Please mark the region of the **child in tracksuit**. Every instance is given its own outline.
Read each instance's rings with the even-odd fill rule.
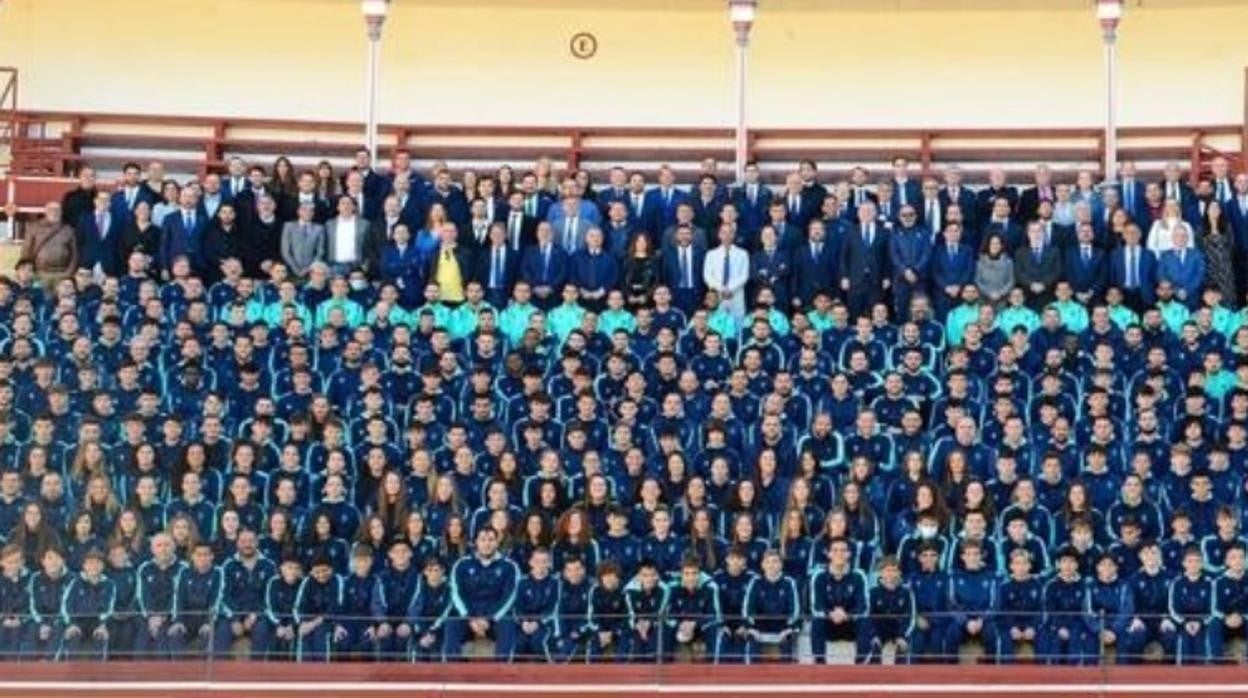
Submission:
[[[0,633],[0,653],[4,656],[16,656],[21,650],[29,615],[29,576],[25,571],[23,550],[17,544],[8,544],[0,552]]]
[[[439,558],[432,556],[423,561],[423,576],[418,584],[407,613],[406,622],[411,628],[411,652],[414,660],[419,661],[441,660],[445,658],[444,627],[453,610],[450,586],[446,581],[445,566]]]
[[[810,579],[810,610],[812,618],[810,635],[811,649],[817,664],[826,663],[827,647],[829,640],[855,641],[855,663],[866,662],[870,657],[872,634],[870,624],[867,580],[862,572],[851,567],[849,543],[845,538],[835,538],[828,543],[828,564],[814,572]]]
[[[1096,578],[1089,589],[1091,612],[1096,618],[1098,632],[1089,650],[1094,660],[1102,654],[1102,650],[1111,646],[1121,650],[1123,640],[1127,635],[1127,629],[1134,612],[1130,590],[1126,583],[1119,578],[1115,558],[1107,552],[1102,554],[1096,564]]]
[[[214,566],[214,555],[211,545],[199,542],[194,548],[191,555],[191,566],[183,568],[176,581],[175,600],[173,612],[168,630],[168,644],[171,652],[175,657],[182,656],[189,651],[208,651],[222,657],[228,650],[231,638],[228,620],[219,613],[224,586],[224,579],[221,569]]]
[[[801,605],[796,582],[783,574],[783,560],[777,551],[769,550],[764,555],[762,565],[763,575],[752,580],[747,588],[744,605],[744,616],[747,629],[746,662],[751,663],[760,658],[763,645],[774,645],[779,648],[781,661],[788,663],[794,660],[794,643],[800,629],[801,619]]]
[[[297,556],[292,554],[280,562],[278,575],[269,580],[265,589],[265,611],[252,629],[252,660],[277,659],[288,659],[294,654],[297,637],[295,615],[295,607],[303,576],[302,566]]]
[[[911,634],[911,656],[914,661],[922,662],[938,659],[946,654],[944,643],[949,623],[948,613],[951,587],[950,576],[940,568],[940,556],[938,546],[924,543],[917,551],[917,571],[909,576],[908,583],[914,595],[915,603],[915,627]]]
[[[294,608],[294,614],[298,632],[296,653],[299,660],[326,661],[330,658],[336,645],[346,638],[346,629],[341,625],[343,590],[342,580],[334,572],[330,559],[318,556],[312,563],[309,575],[301,581]]]
[[[1246,637],[1244,617],[1248,612],[1248,577],[1245,573],[1245,545],[1237,544],[1226,549],[1224,555],[1224,572],[1214,583],[1216,620],[1219,625],[1216,632],[1221,636],[1220,643],[1224,645],[1226,640]],[[1225,657],[1220,653],[1211,657],[1216,661],[1222,661]]]
[[[360,544],[354,548],[351,558],[351,572],[342,582],[341,616],[337,621],[345,631],[345,635],[336,645],[336,650],[344,657],[375,659],[379,650],[378,637],[378,618],[374,617],[375,598],[378,589],[376,575],[373,574],[374,552],[370,545]]]
[[[70,581],[64,597],[62,614],[65,627],[64,646],[66,656],[71,660],[92,657],[100,659],[107,659],[110,635],[108,622],[112,619],[116,596],[116,587],[113,581],[103,575],[104,563],[103,553],[93,548],[84,555],[81,573]]]
[[[1133,615],[1128,625],[1126,637],[1120,639],[1120,662],[1133,663],[1140,661],[1142,652],[1149,642],[1158,641],[1167,655],[1173,656],[1176,637],[1175,633],[1176,627],[1170,618],[1169,577],[1162,568],[1162,559],[1159,546],[1151,541],[1140,545],[1139,555],[1141,562],[1140,568],[1128,580],[1132,601]]]
[[[989,615],[995,604],[996,580],[983,568],[982,547],[978,542],[971,540],[964,543],[961,550],[963,569],[952,574],[950,600],[951,620],[946,632],[944,654],[951,657],[957,655],[961,643],[970,640],[980,640],[990,657],[997,647],[996,628]]]
[[[593,586],[587,579],[584,560],[576,556],[568,556],[564,561],[562,575],[560,579],[554,625],[548,645],[551,658],[555,662],[565,663],[573,659],[584,658],[587,643],[594,634],[589,620],[590,598]]]
[[[695,555],[686,555],[681,567],[679,584],[670,589],[668,631],[674,639],[672,650],[682,646],[689,647],[698,642],[703,643],[709,656],[715,658],[717,649],[714,640],[719,637],[720,613],[717,591],[714,582],[702,573],[700,559]]]
[[[160,533],[152,537],[151,544],[152,558],[140,565],[137,574],[136,596],[142,625],[136,643],[136,651],[140,658],[149,659],[168,656],[170,650],[168,628],[174,610],[177,580],[186,565],[175,557],[174,542],[168,534]]]
[[[109,624],[108,654],[112,657],[127,657],[133,651],[142,621],[137,614],[137,573],[130,560],[130,551],[124,542],[115,542],[109,546],[106,575],[114,583],[115,594],[112,618]]]
[[[869,594],[871,641],[870,660],[879,663],[882,659],[884,646],[890,642],[894,644],[895,655],[898,663],[909,663],[910,638],[915,626],[915,598],[910,588],[902,582],[900,566],[895,557],[884,557],[879,566],[879,580]]]
[[[498,553],[498,533],[491,527],[483,527],[475,534],[475,550],[473,555],[461,558],[453,567],[450,580],[452,599],[457,614],[446,623],[446,650],[448,658],[462,657],[463,646],[466,640],[492,636],[496,644],[496,658],[500,660],[510,659],[510,649],[503,640],[499,626],[510,615],[520,577],[519,568],[512,560]]]
[[[625,599],[628,617],[622,650],[626,650],[626,655],[632,662],[652,663],[657,659],[662,662],[660,654],[670,651],[671,642],[661,621],[667,608],[668,592],[661,580],[658,565],[650,559],[645,559],[640,564],[637,577],[625,590]]]
[[[53,659],[59,655],[63,637],[62,620],[62,606],[65,588],[70,581],[62,554],[53,546],[42,552],[41,561],[42,570],[29,578],[29,590],[31,622],[27,627],[24,655],[35,658]]]
[[[1204,561],[1199,548],[1192,545],[1183,555],[1183,574],[1171,580],[1169,591],[1169,602],[1171,618],[1177,635],[1175,646],[1177,663],[1207,663],[1214,657],[1220,657],[1222,653],[1222,639],[1218,627],[1214,622],[1215,613],[1214,588],[1213,582],[1204,572]]]
[[[747,555],[741,548],[734,546],[728,550],[723,569],[715,574],[714,580],[717,588],[722,622],[717,640],[716,662],[739,663],[744,661],[749,631],[744,619],[744,607],[746,592],[755,575],[748,568]]]
[[[591,662],[600,659],[609,653],[613,654],[615,661],[622,662],[628,660],[628,607],[621,581],[621,566],[613,559],[609,559],[598,566],[597,581],[590,592],[589,607],[589,626],[592,634],[589,641],[588,657]]]
[[[1042,596],[1044,619],[1036,649],[1040,658],[1048,664],[1085,664],[1093,653],[1089,650],[1096,619],[1091,615],[1090,598],[1085,580],[1079,574],[1079,555],[1072,546],[1065,546],[1058,552],[1058,573],[1044,585]]]
[[[401,657],[407,654],[412,638],[412,627],[407,617],[420,584],[421,573],[413,563],[413,554],[409,542],[400,540],[391,545],[387,553],[389,564],[386,568],[372,573],[375,580],[375,590],[372,595],[372,616],[376,625],[376,634],[379,652],[383,658]],[[348,581],[348,586],[355,582],[354,578]]]
[[[554,624],[558,600],[559,584],[557,579],[551,576],[551,553],[546,548],[538,547],[530,554],[529,563],[530,573],[519,581],[515,601],[512,607],[510,617],[499,622],[499,641],[510,660],[528,661],[549,659],[548,641]]]
[[[1011,552],[1008,561],[1009,578],[1000,584],[996,597],[995,619],[998,647],[994,649],[1000,662],[1007,663],[1013,660],[1019,642],[1036,642],[1039,627],[1042,620],[1042,586],[1040,580],[1032,575],[1030,554],[1026,549],[1018,548]]]

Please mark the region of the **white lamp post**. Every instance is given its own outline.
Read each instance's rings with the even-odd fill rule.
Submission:
[[[1116,126],[1117,108],[1116,85],[1116,51],[1117,29],[1123,13],[1124,0],[1096,0],[1096,14],[1101,26],[1104,46],[1104,54],[1106,93],[1106,108],[1104,141],[1105,147],[1104,173],[1106,182],[1115,182],[1117,175],[1117,141]]]
[[[361,8],[366,24],[368,44],[366,85],[366,145],[372,161],[376,162],[378,137],[377,116],[377,105],[379,54],[382,29],[388,13],[390,0],[361,0]]]
[[[743,180],[748,148],[746,120],[746,89],[747,55],[750,33],[757,14],[758,0],[728,0],[729,14],[735,35],[737,64],[736,77],[735,167],[735,178],[739,185]]]

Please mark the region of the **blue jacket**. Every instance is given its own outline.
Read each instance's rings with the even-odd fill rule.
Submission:
[[[995,605],[996,583],[994,577],[983,569],[975,572],[959,571],[951,574],[950,601],[950,609],[955,626],[963,626],[969,619],[987,617]]]
[[[539,245],[534,245],[525,251],[520,268],[520,278],[534,286],[549,286],[558,291],[563,285],[568,277],[568,256],[559,245],[551,243],[548,264]]]
[[[964,245],[959,244],[955,253],[951,257],[947,243],[933,244],[930,255],[931,262],[931,278],[933,287],[937,289],[943,289],[948,286],[963,286],[974,282],[976,264],[973,252]]]
[[[908,586],[902,585],[890,590],[878,582],[869,594],[869,606],[872,625],[877,638],[885,638],[908,637],[915,627],[916,607],[914,595]]]
[[[167,216],[161,226],[162,231],[161,240],[156,262],[157,269],[170,270],[175,257],[184,255],[189,258],[192,269],[202,274],[204,261],[201,255],[201,241],[208,222],[204,217],[196,216],[190,229],[187,228],[180,211],[175,211]]]
[[[408,610],[406,618],[416,636],[428,632],[434,632],[440,629],[447,619],[454,611],[450,584],[446,582],[436,587],[432,587],[421,580]]]
[[[680,203],[689,201],[688,193],[674,186],[666,194],[661,187],[656,187],[647,191],[644,199],[643,222],[648,224],[642,228],[656,234],[674,224],[676,220],[676,210]]]
[[[173,618],[174,622],[197,625],[207,622],[220,609],[224,587],[224,578],[221,568],[214,567],[202,573],[189,566],[184,566],[177,578]]]
[[[1191,580],[1185,575],[1181,575],[1172,580],[1169,587],[1169,612],[1172,619],[1177,625],[1192,621],[1207,623],[1215,616],[1215,605],[1214,582],[1207,576],[1203,574],[1196,580]]]
[[[296,606],[302,582],[291,584],[286,583],[280,576],[274,576],[268,582],[265,593],[265,614],[270,623],[276,626],[286,626],[293,625],[296,621]]]
[[[702,579],[692,592],[681,584],[674,585],[669,591],[668,612],[669,625],[673,626],[686,621],[694,621],[703,635],[719,625],[721,615],[716,584],[708,579]]]
[[[596,631],[620,632],[629,620],[629,606],[623,589],[609,590],[599,585],[595,585],[591,590],[589,596],[589,626]]]
[[[414,566],[410,566],[407,570],[401,571],[388,567],[375,574],[371,612],[373,617],[379,621],[393,624],[401,622],[408,615],[421,584],[421,576]]]
[[[67,624],[105,622],[112,618],[114,612],[117,592],[114,582],[106,576],[94,583],[88,582],[84,576],[79,575],[71,579],[64,593],[62,609],[62,620]]]
[[[1163,571],[1151,576],[1143,568],[1132,576],[1128,582],[1132,597],[1132,604],[1136,615],[1146,620],[1155,622],[1170,611],[1169,588],[1169,580]]]
[[[1077,245],[1067,250],[1064,268],[1064,276],[1076,293],[1089,292],[1097,294],[1103,291],[1108,281],[1106,253],[1094,247],[1090,248],[1090,258],[1085,260],[1081,247]]]
[[[1044,622],[1051,628],[1073,628],[1082,624],[1089,630],[1097,628],[1097,621],[1091,612],[1090,597],[1086,583],[1082,578],[1071,581],[1066,581],[1057,576],[1045,583],[1043,591]]]
[[[1042,599],[1043,589],[1041,581],[1033,576],[1022,583],[1011,578],[1004,581],[998,586],[995,611],[999,614],[996,619],[998,626],[1004,630],[1011,628],[1038,628],[1043,618],[1043,610]]]
[[[228,618],[263,612],[265,608],[265,592],[267,583],[277,572],[276,564],[260,555],[250,570],[237,556],[223,565],[224,586],[221,611]]]
[[[1171,282],[1176,291],[1182,290],[1186,293],[1185,304],[1192,308],[1198,307],[1200,303],[1199,292],[1205,280],[1206,266],[1203,254],[1194,248],[1187,248],[1181,261],[1177,251],[1171,250],[1162,253],[1159,260],[1157,277],[1159,281],[1163,280]]]
[[[557,637],[568,638],[579,638],[590,632],[590,599],[593,588],[592,582],[584,581],[576,586],[563,579],[558,581],[558,593],[554,617],[554,632]]]
[[[1142,298],[1146,304],[1152,304],[1155,299],[1155,293],[1157,269],[1157,259],[1153,252],[1142,245],[1138,249],[1139,253],[1136,283]],[[1108,278],[1109,284],[1125,289],[1127,280],[1126,259],[1126,250],[1125,246],[1119,246],[1110,254]]]
[[[646,590],[638,586],[626,589],[624,597],[628,615],[628,622],[630,627],[635,627],[640,620],[648,620],[656,624],[667,609],[668,589],[660,582],[652,589]]]
[[[785,576],[773,581],[763,576],[757,576],[750,581],[746,589],[743,613],[747,628],[767,633],[776,633],[786,629],[794,631],[799,630],[801,623],[801,606],[797,584],[792,578]]]
[[[925,286],[929,272],[934,247],[926,230],[918,226],[896,227],[890,239],[889,251],[894,283],[910,283],[904,280],[903,271],[912,270],[918,278],[916,285],[920,287]],[[898,193],[894,192],[894,201]]]
[[[569,263],[571,268],[568,281],[587,291],[608,290],[615,288],[619,278],[619,265],[615,257],[605,251],[601,251],[597,254],[592,254],[586,249],[581,249],[573,255]]]
[[[83,215],[77,222],[76,230],[79,246],[78,267],[92,268],[98,263],[107,275],[120,276],[124,268],[124,261],[121,254],[121,242],[124,220],[120,215],[111,211],[105,218],[103,232],[99,227],[93,210]]]
[[[550,575],[540,580],[528,575],[519,581],[512,613],[516,621],[533,621],[545,624],[553,624],[557,610],[559,590],[559,579]]]
[[[302,623],[323,616],[327,621],[340,616],[342,612],[343,592],[342,577],[333,574],[326,583],[320,583],[310,575],[303,579],[299,587],[294,606],[295,622]]]
[[[140,565],[137,571],[137,584],[136,593],[140,613],[146,617],[172,614],[175,610],[175,598],[178,578],[187,564],[176,560],[167,567],[162,569],[152,559]]]
[[[65,590],[71,578],[68,572],[53,580],[42,571],[29,576],[29,610],[31,618],[36,624],[49,625],[57,622],[61,619],[62,605]]]
[[[1127,630],[1135,611],[1130,588],[1126,582],[1120,579],[1110,583],[1094,581],[1089,588],[1091,614],[1096,615],[1099,624],[1103,616],[1103,627],[1121,638]]]
[[[838,606],[852,617],[858,618],[865,616],[869,609],[867,578],[862,571],[848,568],[840,578],[836,577],[826,565],[813,572],[809,579],[810,599],[810,610],[815,617],[822,618]]]
[[[450,578],[450,584],[453,604],[460,617],[472,618],[481,617],[498,621],[507,616],[515,602],[520,576],[520,570],[513,561],[496,554],[493,558],[485,561],[474,555],[462,558],[454,565]]]

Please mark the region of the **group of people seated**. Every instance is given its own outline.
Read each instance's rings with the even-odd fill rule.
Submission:
[[[1097,184],[1091,172],[1059,184],[1044,166],[1021,192],[998,169],[975,191],[950,167],[941,180],[915,176],[903,158],[875,183],[863,167],[828,185],[808,160],[773,188],[751,164],[742,182],[727,187],[712,160],[684,187],[666,166],[656,179],[615,167],[601,186],[580,169],[558,179],[545,159],[523,172],[418,174],[405,151],[379,172],[361,150],[349,172],[229,161],[225,172],[176,183],[157,164],[127,165],[110,192],[84,166],[77,185],[27,228],[22,261],[0,283],[0,562],[0,657],[92,659],[104,657],[455,661],[483,647],[501,661],[828,661],[830,644],[845,643],[855,661],[952,662],[972,643],[991,661],[1094,662],[1223,662],[1244,638],[1248,393],[1248,175],[1231,176],[1224,160],[1192,186],[1174,166],[1146,185],[1127,162],[1116,182]]]

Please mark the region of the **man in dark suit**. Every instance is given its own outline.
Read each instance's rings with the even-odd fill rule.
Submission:
[[[616,166],[610,170],[608,177],[608,185],[596,193],[595,203],[599,206],[601,217],[606,220],[612,205],[617,202],[623,204],[627,212],[629,201],[628,175],[624,167]]]
[[[266,181],[265,170],[256,164],[248,169],[248,187],[235,194],[231,200],[235,205],[235,209],[240,224],[248,224],[257,214],[260,200],[267,196],[274,196]]]
[[[919,224],[928,231],[929,238],[933,245],[940,244],[940,239],[944,229],[945,213],[945,208],[942,204],[940,196],[940,185],[934,178],[926,177],[921,184],[921,196],[916,206]]]
[[[141,168],[136,162],[128,162],[123,167],[121,181],[113,193],[110,200],[110,213],[121,225],[133,220],[133,208],[142,200],[154,206],[160,198],[153,194],[150,188],[140,182]]]
[[[1004,198],[1008,203],[1007,216],[1012,216],[1018,205],[1019,196],[1016,188],[1008,184],[1005,170],[999,167],[993,167],[989,173],[989,185],[976,193],[976,219],[982,226],[994,213],[997,199]]]
[[[818,181],[818,167],[814,160],[804,159],[798,163],[798,174],[801,184],[801,194],[807,216],[801,222],[803,229],[808,218],[815,216],[828,192],[827,188]]]
[[[628,254],[634,232],[634,228],[629,220],[627,203],[623,201],[615,201],[608,208],[603,229],[606,249],[622,263]],[[655,248],[651,240],[651,251]]]
[[[1024,225],[1035,218],[1041,202],[1045,201],[1052,202],[1056,200],[1055,189],[1053,185],[1051,169],[1046,165],[1041,164],[1036,167],[1034,177],[1034,185],[1023,192],[1020,197],[1018,206],[1016,210],[1016,220]]]
[[[81,219],[83,215],[93,210],[95,199],[98,193],[95,172],[91,166],[83,164],[77,172],[78,185],[64,194],[61,201],[62,220],[71,225],[76,225]]]
[[[943,319],[951,308],[959,304],[963,286],[974,283],[975,275],[975,260],[973,252],[961,243],[962,226],[955,222],[948,222],[944,231],[944,243],[933,248],[931,255],[931,276],[934,293],[933,303],[939,319]]]
[[[776,233],[778,244],[782,249],[793,250],[807,241],[806,227],[800,226],[790,217],[789,209],[782,198],[772,199],[768,212],[768,219],[764,225],[768,225],[773,228]],[[748,248],[752,249],[758,246],[748,239],[742,243]]]
[[[838,294],[839,248],[828,241],[826,226],[822,220],[811,220],[808,226],[808,241],[798,244],[789,250],[793,272],[792,291],[792,304],[794,308],[807,307],[818,293]]]
[[[1081,222],[1076,231],[1076,244],[1067,249],[1064,267],[1064,277],[1070,284],[1076,299],[1087,306],[1100,299],[1108,282],[1108,266],[1105,253],[1094,245],[1095,239],[1095,231],[1091,222]]]
[[[474,277],[485,290],[485,300],[496,308],[504,308],[511,295],[511,290],[515,282],[521,259],[520,253],[512,250],[508,244],[506,226],[502,223],[495,223],[490,227],[489,238],[490,245],[476,255],[476,270]]]
[[[160,249],[158,259],[158,268],[169,272],[176,257],[185,256],[189,259],[192,269],[199,275],[204,269],[200,246],[203,233],[209,223],[197,211],[198,195],[193,187],[184,187],[180,194],[179,209],[167,215],[161,226],[162,230]]]
[[[1119,169],[1120,174],[1119,181],[1115,186],[1122,207],[1132,219],[1143,226],[1148,216],[1147,211],[1148,209],[1145,196],[1146,188],[1144,184],[1136,178],[1136,167],[1134,161],[1123,161]]]
[[[651,223],[656,224],[656,230],[664,230],[676,221],[676,209],[682,203],[688,201],[688,194],[675,186],[676,177],[674,172],[669,166],[665,165],[659,169],[659,186],[647,192],[645,196],[645,207],[651,211],[649,215],[654,216]]]
[[[927,231],[917,224],[917,213],[913,204],[906,204],[900,210],[900,222],[890,237],[890,264],[893,276],[893,293],[895,320],[904,321],[909,317],[910,298],[916,294],[926,294],[933,248]]]
[[[1108,284],[1122,289],[1125,305],[1139,313],[1155,303],[1156,269],[1157,261],[1153,253],[1142,245],[1142,230],[1136,223],[1130,223],[1125,228],[1123,234],[1123,244],[1113,251],[1110,262]]]
[[[525,216],[538,221],[547,220],[549,209],[556,199],[548,192],[538,188],[538,180],[536,174],[530,171],[524,173],[521,177],[518,189],[523,195],[523,202],[522,206]]]
[[[650,205],[647,196],[645,176],[640,172],[635,171],[629,174],[628,182],[627,201],[629,209],[629,218],[634,227],[651,235],[653,239],[657,240],[665,227],[661,223],[661,217],[659,209]]]
[[[899,214],[906,205],[917,207],[921,197],[921,186],[919,180],[911,177],[907,158],[899,156],[892,160],[892,189],[891,198],[893,211]]]
[[[846,237],[841,246],[839,258],[840,285],[846,296],[846,301],[851,317],[855,318],[869,314],[871,308],[880,301],[890,285],[889,252],[889,232],[877,222],[877,210],[874,203],[868,202],[858,207],[858,227]]]
[[[773,206],[776,201],[784,206],[786,221],[795,226],[797,230],[804,230],[808,221],[815,215],[822,200],[816,201],[812,199],[813,191],[804,191],[802,177],[797,173],[791,173],[786,177],[785,188],[773,200]],[[781,246],[786,246],[785,236],[781,234]]]
[[[553,242],[553,230],[548,222],[543,221],[536,226],[536,244],[529,247],[522,257],[520,272],[520,278],[530,284],[533,290],[534,304],[545,311],[559,303],[558,293],[567,279],[568,257],[561,247]]]
[[[998,235],[1002,237],[1008,250],[1012,251],[1026,244],[1023,227],[1013,220],[1009,200],[1002,196],[994,200],[988,215],[982,219],[983,223],[981,240],[986,240],[993,235]]]
[[[507,243],[513,252],[519,254],[535,243],[538,220],[528,216],[525,212],[525,194],[518,190],[513,190],[508,198],[507,211],[504,221],[507,238]]]
[[[76,233],[79,248],[78,265],[83,268],[98,270],[106,276],[119,276],[122,270],[121,241],[123,221],[113,213],[110,196],[107,192],[99,191],[96,195],[92,210],[82,215],[77,222]]]
[[[675,236],[675,245],[662,249],[662,277],[665,283],[672,291],[674,305],[688,316],[699,306],[707,293],[703,279],[703,269],[706,249],[694,244],[692,226],[685,225],[677,228]]]
[[[1045,245],[1045,232],[1040,222],[1034,220],[1027,224],[1027,245],[1016,250],[1014,258],[1015,278],[1017,284],[1024,289],[1031,307],[1037,311],[1052,300],[1052,290],[1054,285],[1062,276],[1062,258],[1060,248],[1055,245]]]
[[[945,173],[945,185],[938,194],[945,220],[948,220],[948,210],[951,205],[956,205],[960,208],[962,215],[962,223],[967,228],[965,232],[974,233],[978,231],[976,215],[978,211],[976,196],[969,188],[962,186],[960,169],[956,167],[949,167]],[[963,237],[970,239],[976,235],[964,235]]]
[[[772,198],[771,189],[761,183],[759,169],[756,163],[747,163],[744,173],[744,182],[735,189],[732,200],[739,214],[739,223],[738,238],[744,241],[757,239],[759,230],[768,219],[768,208]]]
[[[756,301],[759,291],[764,288],[772,290],[775,306],[783,311],[789,307],[791,297],[792,279],[792,267],[790,253],[780,247],[774,229],[766,226],[760,233],[760,249],[751,255],[751,280],[750,297],[752,301]]]
[[[247,167],[245,162],[242,158],[236,156],[229,158],[227,164],[227,173],[222,178],[222,199],[227,202],[232,201],[242,192],[248,188],[249,184],[247,177]]]
[[[343,189],[347,189],[347,181],[352,173],[360,174],[363,190],[367,198],[379,202],[390,193],[392,183],[390,179],[380,174],[374,170],[370,152],[367,148],[357,148],[354,157],[354,165],[342,178]],[[363,215],[371,219],[376,217],[368,214],[373,211],[373,207],[367,205]]]
[[[867,202],[877,203],[877,213],[878,211],[878,200],[876,196],[869,188],[869,174],[863,166],[856,166],[851,169],[849,177],[849,204],[855,208]]]
[[[569,282],[575,284],[580,290],[581,303],[589,310],[600,312],[605,308],[607,294],[616,287],[619,277],[619,263],[615,257],[605,251],[603,244],[603,234],[600,228],[590,228],[586,238],[584,247],[571,256]]]

